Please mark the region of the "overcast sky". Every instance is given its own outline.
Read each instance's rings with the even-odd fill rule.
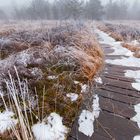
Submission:
[[[32,0],[0,0],[0,7],[10,6],[11,4],[11,6],[16,3],[18,6],[25,4],[27,4]],[[106,3],[110,0],[101,0],[104,5]],[[135,0],[125,0],[128,2],[132,4],[134,1]],[[53,0],[49,0],[51,1]]]

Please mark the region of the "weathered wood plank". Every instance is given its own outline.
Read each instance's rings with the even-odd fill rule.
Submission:
[[[129,82],[130,83],[136,81],[132,78],[128,78],[120,75],[116,75],[109,73],[104,73],[100,76],[103,77],[110,79],[115,79],[120,81]]]
[[[107,91],[100,89],[96,91],[95,92],[95,93],[103,97],[114,100],[115,101],[121,102],[129,105],[134,105],[140,103],[140,98],[132,97],[121,94],[115,93],[116,92]]]
[[[128,85],[128,82],[118,80],[114,79],[103,78],[104,84],[106,85],[110,85],[116,87],[117,87],[128,90],[136,91],[137,90],[133,88],[130,82]]]
[[[138,129],[136,124],[129,120],[123,118],[119,116],[116,116],[110,113],[104,112],[105,111],[101,112],[99,118],[95,121],[94,128],[95,126],[94,131],[95,131],[92,137],[88,137],[83,134],[82,133],[78,131],[78,125],[77,120],[73,126],[72,131],[70,135],[77,140],[109,140],[132,140],[134,136],[139,134],[140,132],[140,130]],[[74,139],[70,139],[68,140],[72,140]]]
[[[123,88],[122,88],[115,86],[107,84],[105,85],[100,87],[100,89],[108,91],[112,91],[113,92],[118,93],[129,96],[133,97],[140,98],[140,92],[135,90],[131,90]]]
[[[114,114],[119,115],[127,119],[132,118],[136,114],[133,108],[133,106],[130,106],[124,103],[115,101],[110,99],[99,96],[100,100],[99,99],[100,107],[101,109],[111,113]]]

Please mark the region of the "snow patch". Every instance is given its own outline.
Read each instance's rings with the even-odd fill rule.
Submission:
[[[115,39],[114,39],[107,34],[100,30],[96,29],[93,31],[97,34],[98,34],[100,40],[98,41],[102,44],[107,44],[112,46],[112,42],[115,42]]]
[[[135,81],[137,82],[131,83],[133,88],[134,88],[139,91],[140,91],[140,70],[136,71],[131,70],[127,70],[125,73],[125,76],[131,78],[135,78]]]
[[[74,84],[80,84],[80,82],[78,81],[74,81]]]
[[[119,65],[126,66],[130,67],[128,66],[135,67],[140,67],[140,59],[138,58],[136,58],[132,56],[133,57],[127,57],[129,58],[123,57],[121,59],[109,60],[111,59],[106,60],[106,64],[107,63],[115,65]]]
[[[103,84],[103,82],[101,78],[102,77],[97,77],[96,79],[95,77],[95,82],[101,84]]]
[[[136,136],[132,139],[135,140],[140,140],[140,135]]]
[[[78,94],[74,93],[68,93],[66,96],[71,99],[72,102],[76,101],[78,98]]]
[[[94,128],[93,124],[95,119],[94,116],[95,115],[91,112],[87,110],[83,110],[80,116],[78,121],[79,125],[79,131],[86,135],[86,136],[90,136],[91,137],[94,132]]]
[[[123,48],[121,44],[123,43],[119,41],[117,41],[111,37],[107,34],[102,31],[98,30],[97,28],[95,31],[95,34],[96,32],[99,36],[99,39],[102,39],[98,41],[102,44],[106,44],[112,46],[111,48],[115,51],[114,52],[107,55],[120,55],[129,56],[133,56],[133,53],[129,50],[125,48]],[[120,48],[121,46],[121,50]]]
[[[140,70],[136,71],[131,70],[127,70],[125,73],[125,76],[131,78],[135,78],[137,82],[138,81],[140,80]]]
[[[94,131],[94,123],[95,119],[99,117],[100,110],[99,103],[99,99],[98,95],[95,95],[93,101],[92,108],[92,112],[91,112],[87,110],[83,110],[79,117],[78,124],[79,122],[79,126],[78,130],[84,134],[85,135],[91,137],[93,135]]]
[[[132,83],[132,87],[137,90],[140,91],[140,83]]]
[[[37,140],[65,140],[65,137],[68,132],[68,128],[65,128],[67,127],[63,125],[62,120],[62,116],[61,118],[58,114],[54,113],[51,113],[49,117],[47,119],[47,124],[44,122],[38,123],[32,126],[32,130],[34,135],[36,139]]]
[[[85,93],[87,91],[88,85],[84,84],[85,85],[81,84],[80,83],[81,87],[81,93]]]
[[[135,111],[137,114],[132,118],[130,119],[133,120],[135,122],[137,122],[139,129],[140,127],[140,104],[138,104],[134,106]]]
[[[54,80],[58,78],[57,76],[48,76],[47,78],[50,80]]]
[[[5,111],[1,113],[0,114],[0,132],[1,134],[7,131],[8,130],[9,130],[15,127],[18,122],[18,120],[16,119],[14,119],[14,113],[10,111]]]

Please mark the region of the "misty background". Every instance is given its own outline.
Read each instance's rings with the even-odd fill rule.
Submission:
[[[16,19],[21,20],[41,20],[39,19],[55,20],[76,19],[74,20],[81,19],[102,20],[105,19],[105,20],[130,19],[140,20],[140,0],[0,0],[0,20]]]

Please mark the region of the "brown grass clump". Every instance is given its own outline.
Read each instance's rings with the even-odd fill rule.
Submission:
[[[140,58],[140,46],[135,45],[128,43],[122,43],[122,46],[128,49],[133,52],[134,52],[134,56],[138,58]]]
[[[121,35],[114,32],[110,32],[110,36],[116,40],[117,41],[123,41],[123,37]]]
[[[78,34],[81,39],[81,42],[79,39],[79,44],[77,44],[78,49],[73,52],[73,56],[77,58],[80,63],[82,67],[82,71],[83,71],[85,76],[90,80],[92,80],[94,76],[95,76],[102,66],[103,64],[103,52],[99,45],[97,41],[94,37],[92,33],[91,35],[87,30],[86,32]]]
[[[108,35],[109,33],[109,37],[110,36],[116,40],[117,41],[123,41],[124,40],[122,35],[109,28],[104,24],[98,24],[98,28],[103,31],[107,33]]]

